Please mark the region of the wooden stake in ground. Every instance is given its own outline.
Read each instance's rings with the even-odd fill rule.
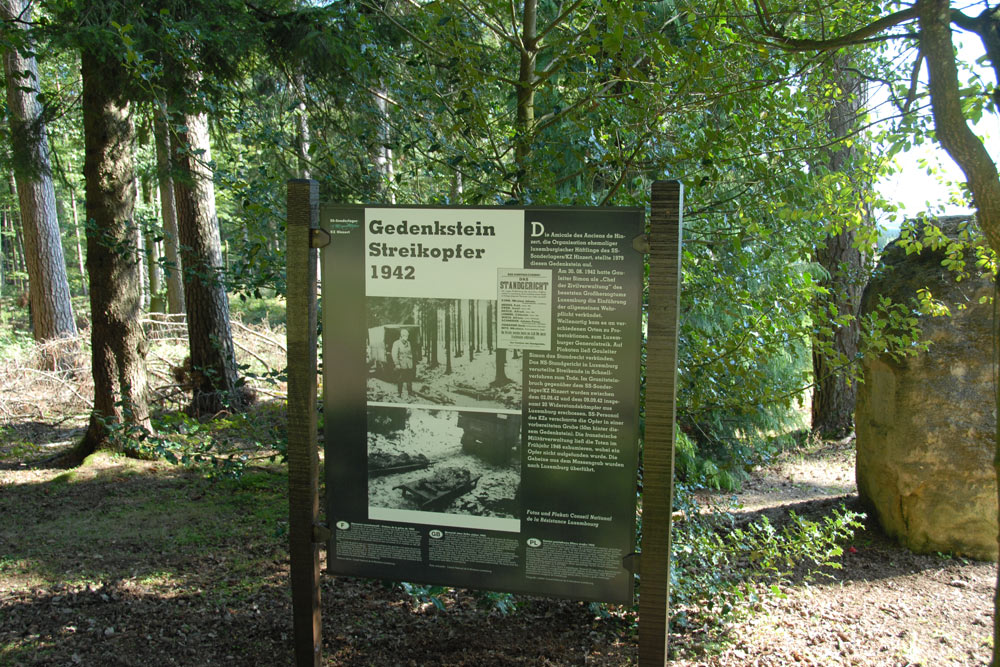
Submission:
[[[652,189],[649,246],[649,297],[645,409],[646,415],[643,456],[642,537],[640,564],[639,616],[639,665],[645,667],[665,665],[667,658],[671,514],[673,488],[677,351],[683,188],[679,182],[655,182]]]
[[[318,230],[319,217],[318,182],[311,180],[289,181],[287,193],[287,238],[286,251],[287,273],[288,440],[290,560],[294,631],[295,664],[301,667],[321,664],[321,629],[319,545],[313,534],[318,518],[317,394],[316,389],[317,367],[317,257],[311,243],[313,229]]]

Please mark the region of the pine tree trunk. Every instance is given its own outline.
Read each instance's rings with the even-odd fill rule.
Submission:
[[[396,203],[395,191],[393,187],[394,175],[393,154],[389,144],[391,139],[388,110],[387,93],[381,86],[372,93],[376,112],[377,133],[373,159],[379,178],[378,191],[385,202],[392,204]]]
[[[144,243],[147,255],[148,281],[150,297],[149,306],[149,312],[161,313],[165,312],[165,304],[162,292],[161,249],[161,244],[156,241],[152,233],[147,229],[144,236]]]
[[[171,142],[163,107],[158,105],[154,113],[154,126],[161,219],[164,232],[164,257],[166,261],[167,309],[170,314],[178,315],[185,312],[183,272],[178,246],[177,216],[175,203],[173,179],[171,171]]]
[[[174,155],[174,189],[181,257],[184,268],[184,289],[190,350],[191,381],[193,393],[191,408],[192,414],[213,414],[223,410],[241,411],[248,400],[239,383],[231,331],[228,299],[225,287],[220,233],[216,211],[210,152],[207,115],[203,113],[185,113],[178,125]]]
[[[814,387],[812,402],[812,431],[828,438],[843,438],[854,431],[854,410],[857,391],[856,382],[851,381],[851,363],[857,358],[860,327],[858,318],[862,291],[867,280],[866,258],[857,246],[857,230],[845,223],[840,232],[828,237],[816,253],[816,260],[830,275],[825,284],[829,291],[817,308],[817,312],[826,314],[832,304],[839,314],[851,316],[844,326],[834,325],[829,351],[814,345],[813,359]],[[840,139],[847,137],[857,125],[864,102],[865,89],[862,79],[850,70],[847,56],[836,55],[833,62],[834,82],[839,89],[828,116],[828,124],[833,138]],[[852,178],[860,181],[866,177],[855,172],[856,148],[842,145],[830,152],[829,167],[832,172],[846,174],[851,170]],[[866,220],[869,216],[864,204],[864,193],[870,189],[870,183],[857,182],[854,189],[861,219]]]
[[[431,308],[431,324],[433,344],[431,350],[431,357],[430,362],[432,367],[436,368],[439,364],[439,309],[436,303]]]
[[[494,313],[492,302],[487,303],[486,316],[486,332],[487,352],[492,353],[494,348],[493,341],[494,329],[493,325]]]
[[[294,74],[294,87],[299,100],[296,106],[296,119],[298,135],[297,140],[297,154],[300,178],[305,179],[311,178],[309,166],[309,155],[311,140],[306,103],[307,95],[304,75],[301,71]]]
[[[474,318],[473,303],[471,299],[468,302],[468,346],[469,360],[471,363],[474,359],[474,350],[475,346],[474,335]]]
[[[126,425],[126,429],[150,430],[145,355],[147,343],[140,321],[141,310],[140,273],[134,258],[139,234],[133,222],[135,201],[133,156],[134,128],[128,99],[124,91],[129,76],[116,58],[101,59],[96,53],[84,50],[81,57],[85,151],[86,215],[93,224],[87,230],[87,269],[90,282],[92,365],[94,384],[94,408],[87,431],[81,443],[65,457],[64,463],[76,464],[98,448],[119,448],[131,454],[138,453],[126,442],[111,439],[111,433],[122,433],[122,428],[109,429],[109,425]]]
[[[136,240],[137,247],[136,260],[138,264],[140,280],[141,306],[144,312],[148,312],[149,308],[150,298],[149,284],[147,268],[148,264],[148,251],[145,243],[146,237],[138,222],[137,221]],[[140,190],[135,187],[136,193]]]
[[[457,299],[455,301],[455,326],[456,330],[455,343],[456,350],[455,354],[456,358],[464,356],[464,352],[463,343],[464,339],[463,330],[463,321],[461,307],[461,300]]]
[[[10,208],[10,218],[13,231],[13,260],[14,270],[17,275],[15,282],[18,292],[24,292],[24,278],[27,274],[24,240],[19,206]],[[9,191],[14,201],[18,201],[18,192],[13,172],[9,172],[8,179]]]
[[[84,255],[79,220],[77,198],[77,192],[71,179],[64,175],[63,181],[69,192],[69,198],[77,266],[81,279],[83,294],[88,294],[88,290]],[[71,174],[75,173],[74,162],[70,159],[64,157],[66,167],[65,174]],[[55,82],[57,94],[62,95],[62,89],[57,78]]]
[[[70,195],[71,211],[78,268],[81,276],[81,281],[83,286],[84,294],[87,294],[89,289],[87,283],[83,245],[81,241],[76,192],[75,188],[71,187],[69,188]]]
[[[15,48],[4,52],[4,67],[7,83],[7,101],[18,196],[20,206],[34,338],[39,341],[76,336],[76,330],[56,208],[56,202],[51,170],[47,136],[38,99],[39,81],[35,58],[22,56]],[[23,7],[20,0],[0,0],[0,13],[8,24],[16,19],[30,22],[30,10]]]
[[[450,300],[445,302],[445,349],[446,367],[445,374],[451,375],[452,371],[452,356],[451,352],[452,344],[452,304]]]

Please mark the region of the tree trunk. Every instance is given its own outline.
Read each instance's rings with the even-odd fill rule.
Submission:
[[[501,386],[507,384],[512,381],[506,376],[505,370],[506,362],[506,349],[502,348],[497,348],[495,356],[495,378],[491,384],[494,386]]]
[[[456,349],[455,354],[456,358],[464,356],[464,352],[463,343],[464,339],[463,330],[463,321],[461,309],[461,300],[457,299],[455,301],[455,329],[456,327],[455,344]]]
[[[927,60],[928,78],[936,138],[964,173],[975,204],[978,223],[993,251],[1000,253],[1000,181],[995,163],[983,144],[969,127],[963,112],[951,31],[951,6],[946,0],[920,0],[917,4],[919,15],[920,50]],[[993,665],[1000,665],[1000,571],[999,569],[994,595],[993,646]],[[1000,420],[998,420],[995,442],[994,469],[1000,481]],[[1000,392],[995,392],[995,400],[1000,411]],[[993,67],[1000,72],[1000,63],[992,62]],[[1000,501],[1000,484],[998,484],[998,501]]]
[[[84,295],[88,294],[88,290],[84,255],[79,220],[77,198],[77,191],[72,180],[68,175],[75,173],[74,162],[69,158],[64,158],[66,167],[63,177],[63,181],[69,193],[69,197],[77,267],[80,275],[81,285]],[[55,82],[57,94],[62,95],[62,89],[57,78]]]
[[[154,129],[161,214],[164,236],[165,273],[167,286],[167,309],[170,314],[178,315],[185,312],[183,272],[178,246],[177,212],[175,203],[173,179],[171,171],[171,142],[163,106],[158,104],[154,112]]]
[[[84,294],[87,294],[89,290],[87,284],[83,246],[81,241],[76,192],[76,188],[69,186],[69,194],[76,252],[78,269],[80,273]]]
[[[397,203],[393,186],[394,176],[393,155],[390,146],[391,135],[389,122],[387,96],[387,92],[381,87],[372,93],[376,111],[376,145],[374,151],[374,160],[379,178],[378,191],[385,202],[392,204]]]
[[[57,215],[47,136],[38,99],[39,81],[35,58],[24,56],[12,47],[4,53],[4,67],[7,83],[7,103],[24,241],[34,337],[36,341],[75,336],[76,331]],[[22,6],[21,0],[0,0],[0,11],[4,20],[10,24],[16,19],[30,22],[30,10]]]
[[[165,313],[165,304],[162,292],[162,277],[161,264],[162,260],[161,249],[161,244],[157,242],[151,231],[147,228],[144,234],[144,244],[146,252],[149,293],[149,312]]]
[[[149,312],[162,313],[166,311],[162,291],[163,280],[162,271],[162,247],[155,234],[155,228],[148,224],[144,224],[142,228],[142,245],[145,251],[145,257],[146,275],[145,282],[148,288],[149,298],[147,308]],[[145,205],[152,209],[156,214],[156,198],[152,182],[147,178],[140,180],[142,199]]]
[[[827,318],[832,306],[838,315],[850,317],[843,326],[833,325],[828,348],[814,343],[813,356],[814,388],[812,400],[812,431],[826,438],[843,438],[853,432],[857,387],[851,376],[851,365],[857,356],[860,330],[859,316],[861,296],[867,280],[867,256],[859,250],[857,227],[845,220],[836,225],[839,231],[829,236],[816,252],[816,260],[826,271],[829,277],[824,282],[829,291],[827,296],[821,297],[816,310]],[[851,70],[848,56],[838,54],[833,57],[833,82],[835,86],[835,98],[829,111],[827,121],[832,137],[840,141],[849,136],[856,128],[864,105],[865,87],[860,77]],[[864,203],[865,193],[872,189],[864,174],[858,174],[856,142],[849,146],[841,143],[829,155],[829,170],[852,179],[859,219],[867,222],[870,216]]]
[[[304,74],[300,71],[294,75],[294,87],[299,100],[296,106],[296,118],[298,134],[297,141],[297,155],[299,166],[300,178],[305,179],[311,178],[309,166],[309,155],[311,140],[306,103],[307,95]]]
[[[451,205],[457,205],[461,204],[464,190],[463,186],[462,173],[459,171],[455,171],[453,175],[450,196],[450,200],[448,203]]]
[[[193,414],[213,414],[223,410],[242,410],[249,398],[244,392],[238,377],[230,324],[229,306],[224,279],[220,232],[216,214],[207,117],[205,113],[183,113],[173,148],[174,164],[174,189],[182,264],[184,268],[184,289],[190,350],[190,378],[193,394],[190,409]]]
[[[150,298],[149,284],[147,268],[148,262],[148,250],[145,243],[146,237],[139,221],[137,219],[136,224],[137,230],[136,239],[137,247],[136,260],[139,266],[141,302],[141,306],[144,312],[148,312],[149,308]],[[137,195],[140,191],[138,187],[138,182],[134,180],[134,188]]]
[[[488,301],[486,311],[486,335],[487,349],[488,353],[493,353],[493,339],[494,329],[493,325],[494,313],[493,303]]]
[[[21,230],[20,213],[16,206],[12,205],[8,210],[8,218],[11,243],[10,251],[11,269],[15,275],[13,283],[17,291],[22,292],[24,285],[23,278],[26,274],[23,238]],[[18,198],[16,182],[13,171],[8,173],[8,186],[12,201],[16,202]]]
[[[518,168],[514,188],[514,197],[520,199],[528,171],[528,158],[530,154],[534,131],[534,94],[537,83],[536,66],[538,47],[537,22],[537,0],[524,0],[519,58],[519,76],[517,86],[516,124],[514,133],[515,147],[515,161]]]
[[[129,76],[117,58],[102,59],[95,52],[84,50],[81,57],[85,154],[86,214],[92,225],[87,228],[87,269],[90,282],[92,365],[94,384],[94,408],[87,431],[81,443],[65,457],[64,463],[77,464],[98,448],[120,449],[132,455],[139,454],[121,435],[133,430],[148,431],[150,427],[145,357],[147,342],[139,320],[141,315],[140,272],[135,257],[139,232],[134,224],[135,189],[132,151],[134,131],[129,102],[124,90]]]
[[[445,374],[451,375],[452,371],[452,356],[451,352],[452,344],[452,302],[449,300],[445,302],[445,349],[446,367]]]
[[[470,298],[467,303],[468,313],[468,344],[469,360],[471,363],[474,359],[474,350],[475,346],[474,335],[474,315],[473,302]]]

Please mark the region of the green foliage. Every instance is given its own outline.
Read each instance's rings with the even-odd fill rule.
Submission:
[[[447,609],[443,596],[452,589],[443,586],[431,585],[414,584],[407,582],[400,582],[399,585],[411,598],[417,604],[432,604],[438,609],[443,611]]]
[[[398,584],[411,599],[413,604],[417,605],[432,604],[439,610],[444,611],[448,610],[447,599],[454,589],[445,586],[433,585],[415,584],[408,582],[399,582]],[[517,598],[512,593],[482,590],[476,590],[472,591],[478,607],[486,611],[495,611],[504,615],[515,612],[519,605]]]
[[[957,236],[946,236],[932,218],[920,217],[902,224],[898,243],[908,255],[919,254],[926,249],[943,255],[941,265],[954,275],[954,279],[958,282],[969,277],[973,269],[980,274],[990,275],[995,279],[997,275],[997,255],[988,245],[985,238],[972,219],[959,224]],[[971,260],[975,268],[967,266]]]
[[[251,299],[230,299],[230,309],[232,316],[247,324],[261,324],[266,323],[269,329],[286,325],[285,300],[275,295],[269,295],[263,292],[260,297]]]
[[[151,430],[129,419],[130,410],[126,405],[119,403],[125,417],[122,421],[104,420],[111,449],[120,452],[132,452],[146,458],[158,458],[175,465],[198,467],[214,478],[239,480],[246,473],[250,465],[266,461],[284,461],[287,453],[287,433],[282,414],[266,407],[217,418],[204,422],[183,412],[168,413],[155,418]]]
[[[704,514],[689,486],[678,485],[675,491],[674,509],[683,513],[683,519],[673,522],[673,565],[671,571],[671,595],[674,613],[670,623],[677,629],[708,626],[717,630],[743,608],[757,601],[762,592],[781,595],[781,587],[798,575],[808,579],[823,575],[823,568],[841,568],[838,558],[843,554],[842,544],[852,538],[864,515],[841,508],[818,520],[806,519],[791,512],[785,525],[779,529],[765,517],[745,526],[737,527],[733,514],[725,510]]]
[[[921,330],[915,313],[906,305],[892,302],[888,297],[880,296],[878,301],[861,320],[863,348],[862,353],[867,356],[877,357],[883,355],[887,355],[898,361],[914,356],[929,349],[929,342],[921,338]]]

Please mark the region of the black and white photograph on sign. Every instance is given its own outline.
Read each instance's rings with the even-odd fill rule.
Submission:
[[[367,302],[367,402],[377,404],[418,404],[505,410],[520,410],[522,403],[522,351],[497,348],[497,304],[496,300],[380,297],[368,297]]]
[[[520,515],[520,482],[521,418],[519,414],[380,406],[368,406],[368,503],[370,518],[442,525],[478,527],[489,525],[499,530],[516,529]],[[433,515],[455,515],[475,518],[471,520],[455,520]]]

